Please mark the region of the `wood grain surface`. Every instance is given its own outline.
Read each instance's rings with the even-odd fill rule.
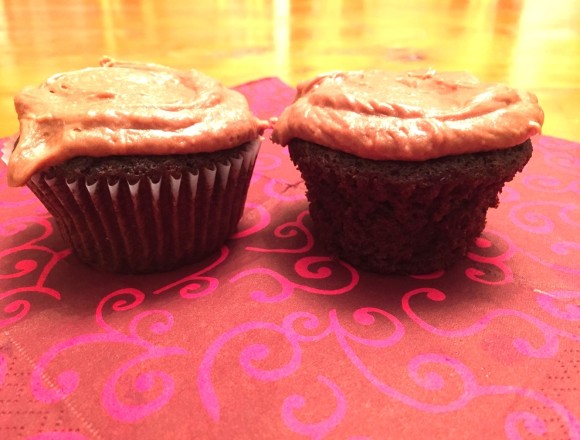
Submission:
[[[405,70],[430,67],[440,70],[467,70],[488,81],[504,82],[536,93],[546,113],[544,134],[580,141],[580,0],[246,0],[0,0],[0,137],[11,134],[19,128],[11,99],[21,88],[39,83],[54,73],[97,64],[100,57],[106,54],[117,58],[155,62],[181,68],[197,68],[231,86],[261,77],[277,76],[293,86],[304,79],[329,70],[368,69]]]

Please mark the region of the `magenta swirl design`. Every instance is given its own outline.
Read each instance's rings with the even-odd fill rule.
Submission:
[[[204,276],[205,273],[210,271],[224,262],[227,258],[229,254],[229,250],[226,246],[222,246],[220,253],[216,260],[204,268],[174,282],[155,290],[153,294],[157,295],[171,290],[180,285],[179,293],[182,298],[189,299],[196,299],[210,294],[218,288],[219,281],[216,277]]]
[[[552,169],[558,173],[563,173],[575,176],[580,176],[580,144],[567,141],[560,139],[543,136],[536,139],[534,146],[536,150],[540,151],[546,164]]]
[[[580,207],[574,203],[565,203],[550,201],[543,202],[532,202],[520,203],[510,211],[510,218],[515,225],[527,231],[537,234],[545,234],[552,233],[555,227],[554,222],[551,217],[551,214],[557,212],[560,220],[569,225],[575,228],[580,227],[580,221],[575,221],[573,217],[578,217]],[[541,208],[544,208],[550,215],[542,213]],[[521,211],[524,211],[523,215]]]
[[[527,174],[523,177],[523,184],[530,189],[538,193],[565,193],[569,192],[577,194],[580,194],[580,180],[564,181],[556,177],[549,175]]]
[[[70,250],[55,251],[41,242],[53,234],[53,228],[49,218],[37,217],[23,217],[10,219],[0,223],[0,236],[9,238],[9,246],[0,251],[0,281],[6,281],[15,286],[0,293],[0,301],[7,303],[1,308],[4,316],[0,317],[0,328],[9,326],[23,319],[30,311],[33,303],[26,297],[39,295],[53,297],[56,301],[61,299],[60,292],[47,285],[46,280],[57,263],[70,254]],[[30,234],[24,234],[30,231],[35,231],[38,235],[29,239]],[[31,258],[32,253],[35,257]]]
[[[554,356],[558,351],[558,338],[563,337],[580,342],[580,336],[554,327],[531,315],[517,310],[503,309],[495,309],[479,319],[479,320],[470,326],[462,329],[441,329],[429,324],[418,316],[413,310],[410,303],[412,297],[423,294],[430,300],[436,302],[441,302],[445,300],[446,296],[442,291],[431,288],[420,288],[407,292],[402,299],[402,308],[413,322],[426,331],[437,336],[448,337],[465,337],[473,335],[483,330],[494,320],[501,317],[514,317],[527,322],[533,326],[541,332],[544,338],[544,345],[535,348],[531,342],[518,338],[513,341],[513,345],[521,354],[532,357],[548,358]],[[553,307],[549,302],[544,302],[545,308],[553,312]]]
[[[429,274],[414,275],[410,275],[410,277],[415,279],[422,280],[434,280],[440,278],[444,276],[445,272],[444,270],[440,270]],[[487,247],[487,244],[483,244],[482,247]],[[482,243],[484,242],[480,242],[478,243]]]
[[[382,317],[382,324],[389,323],[392,328],[387,337],[375,339],[364,338],[356,335],[346,329],[341,325],[336,309],[331,309],[328,314],[329,320],[329,325],[324,329],[316,333],[312,332],[321,326],[320,321],[317,316],[307,312],[296,312],[285,317],[281,326],[299,342],[317,342],[334,334],[338,340],[344,343],[351,341],[368,347],[383,348],[389,347],[402,340],[405,332],[402,323],[392,314],[380,309],[372,307],[364,307],[354,311],[352,315],[353,319],[353,323],[366,327],[374,325],[377,321],[377,317]],[[297,324],[301,324],[300,329],[297,329]]]
[[[513,274],[511,268],[507,263],[514,255],[519,254],[524,256],[533,262],[558,272],[573,274],[580,274],[580,258],[576,258],[574,255],[580,252],[580,243],[568,241],[554,241],[547,247],[542,248],[544,255],[540,256],[534,252],[525,249],[525,244],[520,245],[516,245],[511,238],[507,234],[488,228],[484,232],[484,236],[476,239],[476,247],[482,249],[490,247],[494,242],[485,238],[485,236],[495,236],[499,238],[504,242],[507,249],[504,253],[496,257],[480,257],[473,250],[468,253],[468,258],[475,261],[490,264],[503,274],[503,280],[496,282],[487,282],[482,279],[484,273],[475,268],[466,270],[466,274],[470,279],[488,284],[503,284],[513,282]]]
[[[562,422],[565,427],[568,438],[575,440],[580,439],[580,423],[576,417],[565,407],[542,394],[533,390],[510,386],[480,386],[479,391],[479,395],[484,396],[493,396],[510,395],[517,396],[534,401],[537,404],[543,405],[551,410]],[[515,411],[508,414],[504,426],[506,435],[508,439],[521,439],[525,438],[520,435],[517,426],[518,422],[523,423],[527,432],[536,435],[546,435],[546,421],[536,414],[526,411]]]
[[[508,203],[513,202],[519,201],[521,199],[521,195],[519,191],[515,188],[512,186],[504,186],[499,196],[500,204]]]
[[[562,242],[554,243],[547,248],[555,256],[564,256],[565,263],[569,263],[573,265],[572,267],[564,264],[557,263],[550,259],[522,249],[519,251],[531,260],[554,271],[578,275],[580,272],[580,259],[574,255],[580,254],[580,243],[564,241]]]
[[[292,248],[288,249],[284,248],[276,248],[268,249],[249,246],[245,248],[250,251],[269,253],[305,253],[310,251],[314,245],[314,239],[310,231],[304,224],[304,218],[308,215],[308,211],[306,210],[300,213],[295,221],[288,222],[278,226],[274,231],[275,238],[290,239],[294,242],[298,234],[302,234],[305,239],[305,244],[298,248]]]
[[[258,175],[268,171],[276,170],[278,168],[282,165],[282,158],[277,155],[271,153],[261,152],[257,159],[255,166],[254,171]]]
[[[479,385],[475,376],[469,368],[454,358],[438,354],[422,354],[415,357],[408,364],[409,377],[423,390],[434,392],[445,390],[446,382],[441,372],[429,371],[428,367],[438,366],[438,371],[443,367],[449,370],[447,377],[458,378],[461,382],[463,391],[453,399],[445,403],[433,403],[432,398],[428,401],[420,400],[408,395],[385,383],[369,370],[349,346],[343,346],[350,360],[369,381],[377,389],[386,395],[408,406],[430,413],[440,413],[457,411],[476,399],[504,395],[520,396],[550,408],[566,426],[570,438],[580,438],[580,424],[573,414],[566,408],[541,393],[523,388],[511,386],[491,386]],[[517,412],[508,413],[505,423],[505,428],[509,439],[519,438],[514,428],[515,421],[521,419],[521,413]],[[531,431],[535,431],[538,425],[545,426],[539,417],[527,412],[526,419],[535,421]]]
[[[535,161],[530,162],[528,169],[521,175],[522,197],[503,209],[508,209],[509,220],[518,230],[519,234],[509,234],[520,238],[514,243],[516,250],[533,262],[555,271],[570,274],[580,274],[580,205],[578,204],[580,191],[580,148],[578,144],[554,138],[540,137],[535,142],[536,151],[534,155]],[[546,246],[536,247],[543,242]]]
[[[163,335],[173,327],[173,316],[165,310],[150,310],[136,314],[129,323],[129,330],[125,333],[108,324],[104,312],[105,306],[111,302],[111,309],[115,314],[134,310],[143,303],[146,294],[131,287],[113,292],[102,299],[97,308],[96,315],[97,325],[101,328],[101,332],[79,335],[56,344],[43,354],[33,370],[31,378],[31,390],[36,399],[47,404],[63,400],[78,388],[80,380],[79,373],[73,369],[61,371],[53,381],[47,372],[49,366],[57,357],[66,355],[67,350],[83,348],[90,350],[90,346],[96,344],[126,344],[140,349],[142,353],[119,367],[106,381],[101,397],[103,407],[116,420],[127,422],[136,422],[158,410],[168,403],[174,391],[174,381],[166,372],[156,371],[140,372],[133,383],[136,393],[144,393],[156,386],[162,390],[153,399],[140,405],[132,405],[122,401],[116,393],[116,388],[119,381],[126,373],[137,365],[142,366],[150,360],[162,357],[184,355],[188,351],[179,347],[162,347],[151,342],[146,338],[150,335]]]
[[[254,235],[267,227],[271,220],[269,211],[263,206],[255,203],[247,202],[245,205],[245,213],[242,222],[246,222],[254,219],[254,224],[245,228],[246,229],[239,230],[230,237],[230,239],[239,239]],[[256,214],[258,218],[255,220]]]
[[[373,325],[376,321],[375,315],[384,317],[393,327],[392,333],[382,339],[369,339],[360,337],[346,330],[340,323],[335,309],[329,312],[329,325],[322,329],[318,317],[308,312],[297,312],[284,317],[282,325],[265,322],[248,322],[234,328],[223,334],[214,341],[206,352],[198,370],[198,387],[203,404],[212,419],[218,423],[220,416],[220,407],[218,395],[212,383],[212,368],[221,351],[234,340],[240,336],[251,332],[273,332],[279,334],[285,343],[275,346],[279,350],[289,346],[291,353],[286,364],[274,369],[263,369],[259,367],[259,362],[264,360],[271,354],[271,350],[263,344],[255,343],[243,348],[239,357],[240,366],[249,377],[262,381],[276,381],[291,375],[299,369],[302,361],[303,353],[301,343],[314,343],[333,335],[340,341],[351,341],[371,347],[388,347],[399,341],[404,333],[402,325],[392,314],[375,308],[357,309],[353,314],[354,323],[364,326]],[[338,385],[327,377],[318,376],[317,380],[326,386],[336,399],[337,404],[334,413],[324,420],[311,424],[300,422],[294,415],[295,410],[304,406],[305,402],[301,395],[294,394],[287,397],[284,401],[281,413],[285,423],[293,432],[318,438],[328,433],[344,418],[346,411],[346,402],[343,394]],[[300,331],[296,328],[300,323]]]
[[[249,322],[230,330],[215,340],[206,352],[199,367],[197,382],[201,398],[204,406],[213,420],[218,421],[220,417],[219,399],[213,387],[211,376],[211,370],[215,360],[222,348],[230,341],[241,334],[253,331],[268,331],[278,333],[285,337],[291,348],[291,356],[287,364],[273,370],[260,370],[254,363],[265,359],[269,353],[269,349],[262,344],[254,344],[244,349],[240,356],[240,362],[246,374],[257,379],[272,381],[288,376],[299,367],[301,360],[301,350],[297,341],[279,325],[266,322]]]
[[[7,190],[6,185],[0,184],[0,209],[8,209],[23,208],[28,206],[37,207],[39,212],[39,214],[45,212],[42,206],[43,205],[39,205],[37,199],[31,195],[30,191],[25,189],[21,189],[17,190],[22,196],[15,200],[11,199],[13,198],[4,197],[2,193],[12,193],[15,191],[13,189]],[[6,182],[6,172],[3,167],[0,171],[0,182]]]
[[[265,331],[278,333],[292,352],[286,364],[272,370],[262,370],[255,363],[265,360],[271,353],[269,347],[256,343],[244,348],[239,357],[240,365],[246,374],[256,380],[267,381],[279,380],[296,372],[303,361],[302,344],[315,343],[329,337],[334,337],[351,363],[368,381],[377,390],[398,402],[428,413],[439,413],[457,411],[476,399],[504,395],[517,395],[548,407],[565,423],[572,439],[580,434],[578,421],[569,410],[538,392],[513,386],[491,386],[479,385],[475,376],[467,366],[452,357],[439,354],[420,354],[411,359],[408,365],[408,374],[417,387],[429,393],[440,393],[449,387],[446,378],[452,377],[461,382],[462,392],[442,403],[440,398],[420,400],[381,380],[363,361],[352,347],[352,343],[373,347],[388,348],[402,341],[405,332],[402,323],[390,313],[376,308],[357,309],[353,314],[354,322],[366,326],[375,324],[377,315],[385,318],[393,327],[392,333],[382,339],[370,339],[357,336],[346,330],[338,321],[336,309],[329,312],[329,325],[322,329],[318,317],[308,312],[297,312],[285,317],[281,326],[267,322],[248,322],[229,331],[217,338],[206,352],[198,372],[198,385],[203,404],[213,420],[220,421],[220,408],[218,395],[212,384],[211,373],[213,364],[221,351],[238,336],[251,332]],[[292,394],[284,400],[282,411],[282,417],[286,425],[294,432],[319,438],[331,431],[346,414],[346,403],[339,385],[324,376],[318,376],[317,380],[325,384],[331,391],[337,402],[335,412],[326,419],[309,425],[298,421],[293,415],[293,411],[304,406],[306,402],[300,395]],[[538,416],[530,413],[524,415],[516,411],[507,415],[505,427],[508,438],[517,438],[515,426],[523,419],[527,420],[526,428],[533,432],[544,423]],[[474,327],[458,333],[467,334],[478,330],[479,326]],[[440,292],[430,291],[433,297],[440,298]],[[448,374],[443,375],[441,368],[448,370]],[[277,344],[276,348],[281,350],[282,344]],[[409,297],[419,292],[409,292]]]
[[[306,400],[300,395],[295,394],[287,397],[283,403],[282,412],[282,417],[286,425],[294,432],[312,438],[322,438],[341,422],[346,414],[347,408],[347,402],[345,396],[337,385],[329,379],[323,376],[318,376],[317,381],[323,384],[330,389],[336,400],[336,409],[328,418],[317,423],[309,424],[300,421],[295,415],[295,411],[306,406]]]
[[[569,321],[580,321],[580,291],[557,290],[553,291],[545,292],[538,289],[534,289],[538,294],[536,300],[538,304],[544,311],[557,318]]]
[[[350,291],[359,283],[359,275],[357,270],[347,263],[342,261],[335,261],[328,257],[322,257],[313,256],[309,257],[303,257],[296,262],[294,267],[296,274],[306,280],[315,280],[328,279],[334,274],[333,269],[338,266],[345,269],[350,275],[349,281],[341,287],[333,289],[325,289],[315,287],[308,283],[299,283],[292,281],[277,271],[266,268],[256,268],[245,270],[240,272],[230,279],[233,284],[243,278],[256,275],[267,276],[275,280],[281,289],[278,293],[272,294],[259,289],[255,290],[250,293],[253,300],[264,302],[277,302],[282,301],[288,298],[297,290],[301,290],[312,294],[329,295],[339,295]],[[316,266],[318,269],[311,270],[311,266]]]
[[[523,424],[527,432],[537,436],[544,436],[548,434],[545,422],[536,415],[529,412],[513,412],[508,415],[505,426],[505,432],[508,439],[521,439],[518,426],[520,423]]]
[[[495,233],[487,228],[483,236],[478,237],[475,241],[475,247],[466,255],[469,259],[475,262],[480,263],[479,267],[490,268],[487,273],[476,267],[469,268],[465,270],[465,275],[473,281],[484,284],[493,285],[501,285],[508,284],[513,282],[513,273],[510,266],[507,263],[515,253],[514,246],[509,241],[504,240],[507,244],[507,249],[495,256],[479,255],[475,250],[496,250],[497,246],[495,246],[493,241],[484,236],[490,235],[503,238],[502,234]],[[486,279],[492,271],[498,279]]]
[[[476,385],[471,372],[463,365],[457,361],[447,356],[436,354],[427,354],[419,355],[412,359],[408,367],[409,376],[421,389],[432,391],[438,391],[444,389],[445,381],[440,373],[433,372],[423,373],[426,365],[436,363],[453,371],[452,376],[457,377],[463,382],[463,392],[447,403],[431,403],[431,399],[427,401],[419,400],[397,389],[381,380],[363,361],[352,347],[351,342],[357,342],[366,345],[377,345],[385,348],[397,343],[403,338],[404,328],[398,319],[386,312],[376,309],[372,311],[386,317],[395,326],[395,331],[387,338],[383,340],[370,341],[353,337],[339,325],[334,325],[334,334],[342,350],[352,364],[373,387],[385,395],[411,407],[427,412],[438,413],[458,410],[463,407],[472,399]],[[370,318],[369,311],[362,311],[366,322]]]

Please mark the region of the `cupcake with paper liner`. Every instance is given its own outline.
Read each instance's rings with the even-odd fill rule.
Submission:
[[[178,70],[154,64],[115,61],[105,57],[99,66],[54,75],[38,87],[25,89],[14,98],[21,131],[5,147],[8,158],[8,182],[10,186],[28,186],[53,216],[61,233],[80,260],[94,267],[113,272],[140,273],[164,271],[201,260],[221,247],[236,227],[242,213],[262,134],[269,124],[252,116],[245,96],[194,70]]]
[[[475,239],[485,229],[487,209],[498,206],[498,196],[504,185],[522,170],[532,155],[531,137],[540,133],[544,116],[535,95],[500,84],[487,84],[466,73],[449,73],[427,70],[401,73],[374,71],[335,72],[322,75],[299,85],[294,103],[281,114],[272,134],[272,140],[289,148],[290,157],[299,169],[306,184],[310,212],[317,237],[330,253],[360,268],[380,273],[421,274],[447,268],[465,256]]]

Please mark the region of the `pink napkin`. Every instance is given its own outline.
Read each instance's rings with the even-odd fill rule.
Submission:
[[[199,264],[158,275],[125,276],[100,273],[80,264],[66,248],[51,217],[28,190],[6,187],[6,167],[0,162],[0,437],[5,439],[236,438],[384,439],[389,438],[580,438],[580,205],[580,144],[549,137],[537,137],[532,162],[503,191],[499,209],[489,211],[487,227],[466,259],[450,270],[419,277],[382,276],[358,271],[346,263],[331,260],[313,237],[303,183],[284,149],[267,141],[262,145],[245,212],[237,232],[216,255]],[[238,86],[259,117],[278,115],[293,99],[294,90],[274,77]]]

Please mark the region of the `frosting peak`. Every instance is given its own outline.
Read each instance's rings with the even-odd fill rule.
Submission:
[[[401,73],[373,71],[331,72],[299,85],[295,102],[282,113],[272,135],[273,141],[285,146],[292,138],[298,138],[366,158],[378,160],[424,160],[449,155],[506,148],[520,144],[533,135],[540,133],[544,115],[535,95],[500,84],[486,84],[469,74],[461,72],[438,73],[432,70]]]
[[[18,142],[9,159],[8,180],[11,186],[23,185],[35,172],[78,156],[102,156],[136,154],[182,154],[204,152],[232,148],[259,137],[268,126],[267,122],[259,120],[252,115],[245,97],[239,93],[225,87],[217,81],[194,70],[178,70],[154,64],[115,61],[104,57],[100,66],[54,75],[38,87],[25,89],[15,97],[15,106],[20,122],[20,130]]]

